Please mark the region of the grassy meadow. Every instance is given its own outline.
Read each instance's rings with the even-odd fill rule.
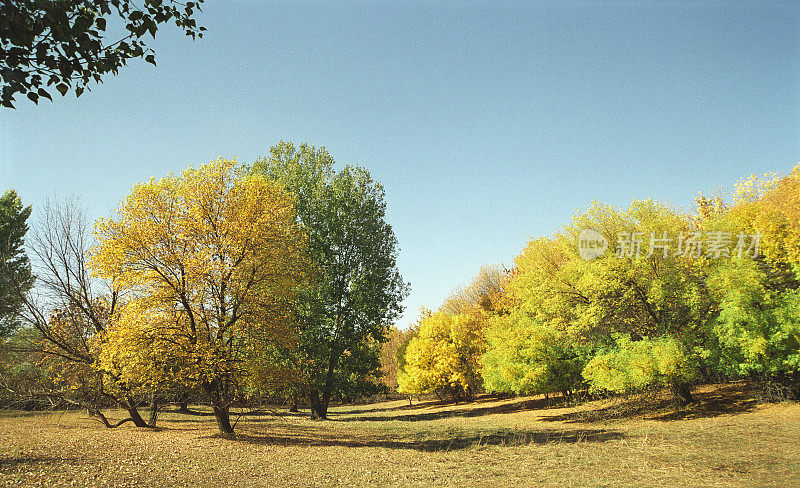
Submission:
[[[333,408],[330,421],[311,421],[305,411],[293,415],[282,409],[256,412],[238,418],[236,438],[219,437],[212,415],[196,406],[194,414],[160,413],[158,431],[141,430],[127,424],[111,431],[82,412],[0,412],[0,486],[219,487],[382,486],[638,487],[696,486],[709,487],[796,487],[800,481],[800,405],[796,403],[760,404],[741,384],[698,387],[696,406],[676,410],[667,396],[600,400],[572,406],[539,397],[483,398],[468,404],[409,403],[402,401]]]

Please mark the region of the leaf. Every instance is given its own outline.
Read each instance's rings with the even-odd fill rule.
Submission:
[[[145,56],[145,61],[155,66],[156,66],[156,62],[153,54],[148,54],[150,55]]]
[[[52,101],[52,97],[51,96],[47,91],[42,88],[39,88],[38,91],[39,96],[46,98]]]
[[[64,83],[60,83],[56,85],[56,89],[60,92],[62,96],[66,95],[69,89],[68,85]]]

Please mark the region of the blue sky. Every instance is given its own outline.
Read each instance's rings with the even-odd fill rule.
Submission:
[[[158,68],[137,60],[78,99],[71,95],[35,106],[22,98],[16,110],[0,109],[0,191],[13,187],[34,210],[46,200],[80,195],[90,219],[111,214],[134,184],[223,156],[249,163],[282,139],[325,146],[337,162],[363,165],[385,186],[388,216],[400,243],[399,268],[412,289],[400,327],[414,322],[421,306],[436,308],[455,287],[465,284],[484,264],[511,264],[530,237],[552,234],[593,199],[626,207],[632,199],[652,197],[688,209],[698,190],[708,193],[753,173],[788,172],[800,159],[800,3],[672,2],[642,3],[616,2],[386,2],[269,2],[208,0],[198,20],[209,29],[204,39],[191,41],[172,28],[162,28],[153,42]]]

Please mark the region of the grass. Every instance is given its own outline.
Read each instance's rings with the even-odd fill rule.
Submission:
[[[373,405],[333,408],[330,421],[320,422],[281,410],[244,416],[238,422],[236,439],[218,437],[212,416],[162,412],[159,431],[147,431],[126,425],[110,431],[81,412],[17,413],[7,411],[0,416],[0,486],[202,486],[426,486],[501,486],[666,487],[673,486],[736,487],[797,486],[800,474],[800,404],[758,404],[739,385],[707,386],[697,392],[698,404],[678,411],[664,398],[593,401],[579,406],[549,405],[545,399],[530,397],[499,400],[484,398],[469,404],[443,406],[433,403],[387,402]]]

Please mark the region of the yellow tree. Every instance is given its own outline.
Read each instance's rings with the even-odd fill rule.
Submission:
[[[296,225],[293,198],[279,186],[260,177],[246,176],[234,161],[220,159],[195,169],[190,167],[181,174],[137,185],[120,207],[116,218],[99,220],[94,229],[99,244],[94,248],[91,263],[96,274],[112,280],[128,297],[104,349],[103,364],[118,371],[125,380],[154,383],[176,381],[199,386],[207,394],[221,433],[233,433],[228,411],[238,389],[247,383],[253,372],[249,365],[258,363],[258,355],[277,348],[293,345],[295,297],[308,275],[304,236]]]
[[[419,334],[410,341],[405,354],[406,363],[404,370],[398,375],[399,392],[411,395],[448,393],[457,400],[463,397],[471,399],[480,386],[479,360],[485,349],[485,341],[482,328],[482,323],[474,313],[451,314],[441,311],[422,318],[420,323]]]

